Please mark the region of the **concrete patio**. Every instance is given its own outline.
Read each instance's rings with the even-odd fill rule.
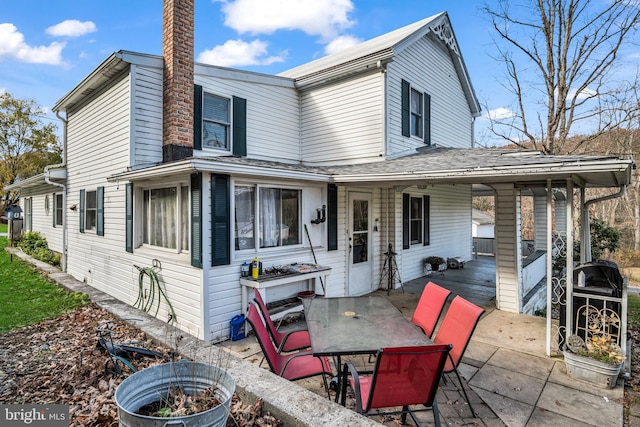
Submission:
[[[509,426],[590,425],[623,426],[623,390],[622,381],[612,390],[601,389],[568,377],[562,360],[544,356],[545,323],[543,318],[505,313],[490,307],[492,303],[489,265],[475,260],[467,263],[463,270],[448,270],[445,274],[404,283],[404,291],[376,291],[381,295],[386,296],[407,316],[411,315],[426,281],[431,280],[444,286],[459,286],[459,294],[486,308],[465,355],[460,370],[471,390],[470,398],[480,418],[472,418],[468,407],[451,381],[439,388],[438,403],[442,422],[447,425]],[[232,351],[225,366],[237,381],[237,393],[243,401],[263,400],[264,408],[282,420],[284,426],[335,426],[398,425],[392,417],[368,419],[327,399],[320,378],[312,378],[292,383],[270,373],[264,364],[260,367],[261,354],[254,336],[222,345]],[[170,346],[167,338],[182,334],[165,323],[96,289],[74,279],[69,275],[16,251],[17,256],[28,260],[55,281],[73,291],[86,293],[98,304],[122,319],[139,319],[132,324],[153,338]],[[194,360],[209,362],[213,346],[186,335],[181,348],[189,349],[189,356]],[[432,413],[420,413],[418,417],[428,425],[433,425]]]

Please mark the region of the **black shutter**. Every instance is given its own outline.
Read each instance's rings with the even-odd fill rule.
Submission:
[[[426,246],[430,244],[430,196],[426,195],[423,195],[423,245]]]
[[[195,267],[202,268],[202,194],[202,173],[195,173],[191,175],[191,246],[190,250],[191,258],[191,265]]]
[[[410,137],[410,86],[408,82],[402,79],[401,99],[402,125],[402,135],[406,137]]]
[[[202,116],[203,90],[202,86],[198,85],[194,85],[194,137],[193,146],[194,150],[202,150]]]
[[[79,229],[80,233],[84,233],[85,229],[85,190],[83,189],[84,190],[80,190],[80,203],[79,224]]]
[[[211,243],[212,251],[212,266],[226,265],[230,264],[230,181],[229,176],[223,175],[212,175],[211,182],[211,205],[212,239]]]
[[[96,196],[96,232],[98,236],[104,236],[104,186],[99,186],[101,187],[97,187]]]
[[[424,109],[423,113],[424,119],[424,142],[427,146],[431,144],[431,103],[431,96],[424,92],[424,100],[423,98],[424,105]]]
[[[406,193],[402,195],[402,239],[403,249],[410,249],[410,195]]]
[[[234,96],[233,97],[233,154],[239,156],[247,156],[247,144],[246,123],[247,103],[246,99]]]
[[[327,231],[328,251],[338,250],[338,205],[338,187],[334,184],[329,184],[327,192]]]
[[[127,183],[125,189],[126,187],[125,208],[125,219],[126,241],[126,251],[132,253],[133,253],[133,183]]]

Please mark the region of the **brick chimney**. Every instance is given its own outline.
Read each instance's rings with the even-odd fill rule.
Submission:
[[[164,60],[163,81],[163,163],[184,159],[193,156],[194,77],[194,0],[163,0],[163,29],[162,52]]]

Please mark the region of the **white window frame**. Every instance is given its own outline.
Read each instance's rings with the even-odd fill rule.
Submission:
[[[56,226],[63,226],[63,197],[62,193],[55,193],[53,197],[54,197],[54,207],[53,211],[54,219]]]
[[[232,226],[233,234],[232,238],[234,251],[242,253],[251,252],[256,253],[283,250],[302,247],[303,243],[303,235],[302,230],[304,222],[302,215],[302,211],[304,203],[304,189],[298,186],[294,186],[281,184],[260,184],[241,182],[236,182],[233,187],[232,198],[233,207],[232,214],[233,221]],[[297,243],[289,244],[282,244],[282,236],[279,236],[279,244],[275,246],[261,247],[259,236],[260,236],[260,189],[274,189],[298,191],[298,205],[297,209],[298,229]],[[236,244],[236,204],[235,189],[239,187],[250,187],[254,189],[254,207],[255,211],[253,214],[253,246],[239,249]]]
[[[424,217],[425,219],[424,211],[425,207],[423,201],[423,196],[419,196],[409,195],[409,207],[410,211],[409,216],[409,241],[410,245],[423,245],[424,227]],[[417,216],[414,216],[414,211],[413,206],[416,199],[420,206],[419,212],[417,212]],[[415,229],[417,227],[419,228],[418,233],[418,238],[416,239],[413,238]],[[415,225],[419,223],[419,227]]]
[[[85,201],[84,205],[85,211],[84,219],[85,221],[84,228],[85,232],[90,231],[97,231],[97,190],[96,189],[92,190],[85,190]],[[90,218],[89,211],[93,212],[93,224],[90,223]],[[93,199],[92,200],[94,205],[91,209],[89,206],[89,200]],[[91,194],[93,195],[91,198]]]
[[[410,96],[409,104],[410,108],[410,133],[411,137],[424,138],[424,113],[424,92],[411,85],[410,86],[409,94]],[[414,107],[414,96],[418,96],[417,111]]]
[[[205,91],[203,91],[202,98],[202,149],[210,149],[226,151],[231,151],[231,126],[232,104],[232,99],[228,97]],[[227,113],[226,122],[215,118],[209,118],[204,115],[206,110],[205,106],[207,97],[212,97],[221,99],[227,101]],[[207,132],[206,123],[210,123],[224,127],[225,133],[225,139],[223,147],[207,145],[206,130]]]
[[[189,254],[191,246],[191,193],[190,184],[186,181],[172,181],[150,185],[141,185],[136,187],[134,195],[134,212],[135,224],[135,242],[134,247],[151,249],[155,251],[160,251],[177,254]],[[175,235],[176,248],[161,246],[145,242],[145,226],[150,226],[148,219],[150,212],[145,211],[145,192],[156,190],[167,189],[172,188],[176,189],[176,213],[178,222],[175,227],[176,231]],[[186,197],[186,212],[182,212],[181,206],[183,197]],[[186,247],[184,247],[183,242],[186,238]],[[183,188],[185,191],[183,195]]]

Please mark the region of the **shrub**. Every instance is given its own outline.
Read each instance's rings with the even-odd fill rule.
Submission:
[[[29,231],[22,236],[17,245],[27,254],[39,260],[55,266],[60,266],[60,254],[49,249],[46,238],[37,232]]]

